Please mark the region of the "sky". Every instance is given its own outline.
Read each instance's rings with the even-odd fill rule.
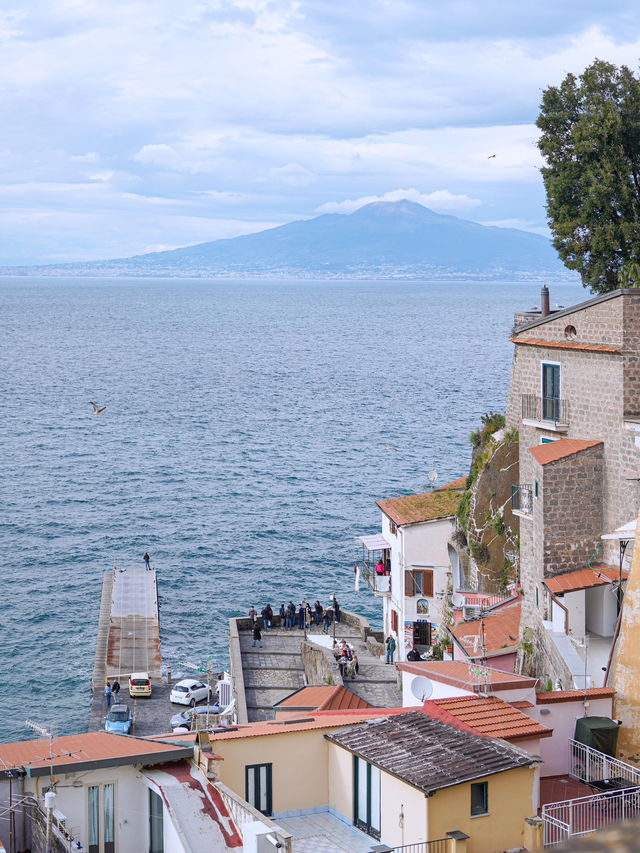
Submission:
[[[409,198],[435,210],[480,222],[548,234],[535,124],[544,87],[559,83],[568,72],[578,74],[597,57],[638,70],[640,59],[640,17],[635,4],[624,0],[509,0],[358,0],[30,0],[19,5],[0,0],[0,230],[0,266],[123,257],[242,234],[325,213],[349,213],[370,200]]]

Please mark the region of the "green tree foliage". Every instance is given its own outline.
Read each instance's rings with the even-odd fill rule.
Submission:
[[[580,272],[583,284],[596,292],[608,292],[618,287],[640,284],[635,279],[640,259],[640,81],[626,65],[620,68],[596,59],[579,78],[569,73],[559,87],[553,86],[544,90],[538,126],[542,132],[538,145],[547,164],[541,169],[547,196],[547,212],[555,247],[566,266]]]

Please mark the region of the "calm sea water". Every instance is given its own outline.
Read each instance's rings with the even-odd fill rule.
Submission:
[[[227,619],[248,609],[306,596],[326,601],[334,590],[341,604],[380,622],[380,605],[366,590],[353,593],[354,536],[379,529],[375,499],[425,490],[434,459],[440,484],[469,472],[469,434],[486,410],[502,410],[506,401],[512,346],[508,340],[514,310],[539,305],[539,285],[411,282],[248,282],[1,279],[0,284],[0,460],[0,579],[0,740],[26,738],[25,717],[56,725],[60,733],[86,730],[102,575],[114,565],[139,564],[146,549],[159,572],[163,659],[179,672],[179,660],[215,657],[220,667],[227,663]],[[587,297],[579,286],[553,284],[551,299],[567,305]],[[101,418],[91,415],[90,399],[108,408]]]

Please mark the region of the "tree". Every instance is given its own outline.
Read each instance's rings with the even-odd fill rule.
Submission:
[[[547,164],[541,169],[547,197],[547,213],[555,247],[566,266],[580,272],[584,286],[589,286],[593,292],[606,292],[628,284],[631,271],[635,272],[640,261],[640,82],[626,65],[620,68],[596,59],[578,79],[569,73],[559,87],[551,86],[544,91],[537,125],[542,132],[538,145]]]

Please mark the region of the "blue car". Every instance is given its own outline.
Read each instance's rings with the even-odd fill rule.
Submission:
[[[123,704],[118,704],[112,706],[107,715],[105,725],[105,731],[113,733],[129,734],[132,720],[132,713],[128,706]]]

